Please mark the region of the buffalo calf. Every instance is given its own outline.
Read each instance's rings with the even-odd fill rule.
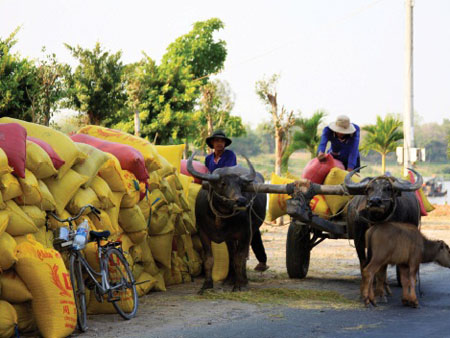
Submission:
[[[399,267],[401,280],[403,291],[402,300],[403,304],[414,307],[418,307],[419,303],[415,292],[416,276],[420,263],[424,263],[435,262],[442,266],[450,268],[450,250],[446,243],[440,240],[430,240],[424,237],[417,227],[413,224],[396,222],[388,222],[375,225],[369,228],[366,233],[367,257],[368,255],[367,265],[363,268],[362,275],[362,283],[361,285],[362,297],[367,307],[371,303],[376,306],[373,282],[375,274],[380,270],[385,270],[388,264],[394,264]],[[377,284],[385,282],[377,280]],[[378,288],[383,286],[376,285]]]

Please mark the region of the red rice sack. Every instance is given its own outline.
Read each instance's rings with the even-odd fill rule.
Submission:
[[[133,173],[139,181],[146,181],[149,177],[148,172],[145,166],[145,162],[142,153],[130,146],[114,142],[107,141],[85,134],[76,134],[71,136],[72,140],[76,142],[88,144],[97,148],[105,152],[111,153],[113,155],[119,160],[122,169],[127,170]]]
[[[55,169],[58,170],[65,162],[56,152],[51,145],[44,141],[38,138],[27,136],[27,140],[32,142],[40,146],[49,156],[52,162]]]
[[[8,163],[13,169],[15,174],[21,178],[25,178],[26,156],[26,143],[27,133],[26,129],[17,123],[5,123],[0,125],[0,146],[6,154],[8,158]]]
[[[207,173],[209,172],[206,166],[200,162],[198,161],[193,160],[193,166],[196,171],[202,173]],[[188,176],[192,176],[187,170],[187,160],[183,160],[185,159],[181,160],[181,173]],[[194,178],[194,182],[200,184],[202,183],[202,180],[198,179],[199,178]]]
[[[315,158],[309,161],[305,167],[302,174],[302,178],[308,179],[312,182],[319,184],[323,184],[324,181],[329,172],[332,168],[337,167],[341,169],[345,169],[345,168],[341,161],[334,159],[331,154],[327,154],[324,161],[322,162]]]

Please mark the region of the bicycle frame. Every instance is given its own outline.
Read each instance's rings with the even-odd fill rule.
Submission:
[[[113,291],[122,287],[123,285],[122,283],[112,287],[109,283],[107,276],[108,263],[105,258],[103,251],[104,247],[103,249],[98,242],[98,255],[100,267],[100,271],[98,272],[93,269],[85,258],[79,250],[71,250],[70,254],[75,255],[79,265],[79,268],[84,269],[88,274],[97,287],[101,297],[102,296],[108,293],[108,302],[110,299]],[[101,283],[98,282],[97,277],[101,277]]]

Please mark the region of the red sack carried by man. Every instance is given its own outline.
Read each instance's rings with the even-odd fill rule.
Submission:
[[[314,158],[308,162],[304,169],[302,174],[302,178],[309,179],[312,183],[322,184],[329,172],[333,167],[337,167],[341,169],[345,170],[345,168],[341,161],[334,159],[331,154],[326,154],[325,159],[320,162],[318,158]]]

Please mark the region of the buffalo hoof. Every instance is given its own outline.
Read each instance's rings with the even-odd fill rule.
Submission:
[[[384,296],[379,296],[378,299],[379,302],[382,303],[388,303],[388,301],[387,297],[383,295]]]
[[[207,282],[205,281],[202,287],[199,291],[198,293],[199,295],[203,295],[204,291],[208,289],[213,289],[213,282]]]
[[[404,298],[402,298],[402,304],[405,306],[410,306],[410,301],[408,299]]]

